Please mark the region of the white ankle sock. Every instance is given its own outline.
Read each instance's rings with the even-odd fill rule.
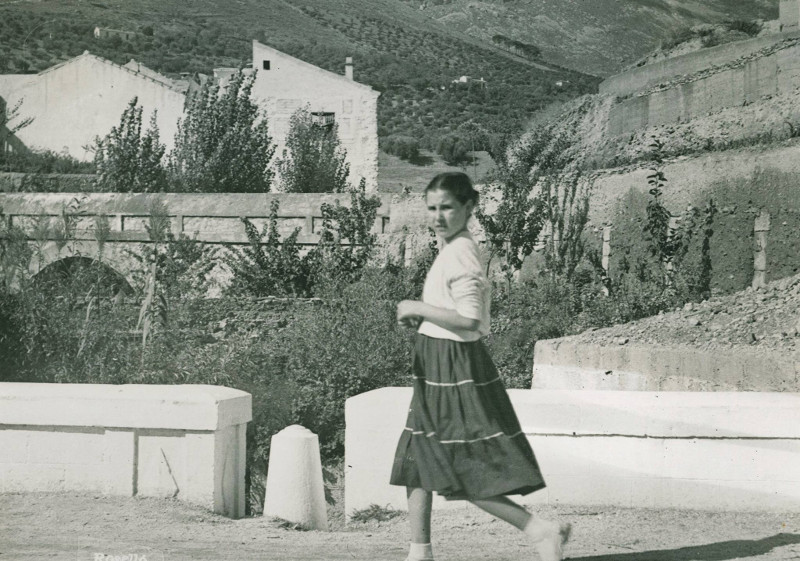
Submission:
[[[526,525],[523,531],[531,537],[535,541],[539,541],[549,536],[554,530],[555,523],[545,520],[536,516],[531,516]]]
[[[422,544],[410,542],[410,549],[408,557],[409,561],[413,561],[432,560],[433,558],[431,543]]]

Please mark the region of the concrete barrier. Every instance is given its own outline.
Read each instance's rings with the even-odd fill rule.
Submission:
[[[172,497],[202,506],[235,519],[244,515],[245,436],[247,423],[252,419],[250,394],[229,388],[201,385],[112,385],[0,383],[0,492],[71,491],[97,492],[111,495]]]
[[[568,338],[539,341],[535,344],[532,389],[583,390],[707,391],[726,391],[791,392],[800,390],[800,364],[789,354],[759,350],[733,349],[704,351],[693,347],[641,345],[596,345],[573,342]]]
[[[800,505],[800,393],[714,392],[677,392],[510,390],[512,403],[544,473],[547,488],[522,499],[527,503],[603,504],[620,506],[694,508],[720,510],[796,510]],[[345,513],[374,504],[405,508],[405,489],[388,485],[395,446],[404,425],[411,394],[411,388],[384,388],[350,398],[346,405],[345,480]],[[435,499],[440,507],[464,504]]]

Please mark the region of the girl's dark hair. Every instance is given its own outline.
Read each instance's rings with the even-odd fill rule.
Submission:
[[[476,206],[479,198],[479,194],[474,188],[471,180],[468,175],[462,172],[444,172],[435,176],[426,187],[425,194],[433,190],[443,190],[448,192],[462,204],[472,201]]]

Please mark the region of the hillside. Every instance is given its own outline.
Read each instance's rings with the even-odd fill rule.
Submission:
[[[190,5],[179,0],[139,0],[134,3],[117,0],[58,0],[39,2],[23,0],[0,7],[0,73],[37,72],[86,50],[122,64],[133,58],[156,70],[169,74],[210,72],[214,67],[243,65],[251,56],[251,39],[257,39],[292,55],[332,71],[342,73],[345,57],[354,56],[356,79],[380,90],[379,135],[404,134],[420,139],[424,146],[434,146],[440,135],[471,119],[490,131],[517,131],[532,112],[555,100],[567,99],[596,89],[597,78],[524,59],[444,25],[399,0],[242,0],[238,2],[195,0]],[[97,26],[137,32],[130,41],[115,37],[95,39],[91,32]],[[486,80],[459,85],[452,82],[464,75]]]
[[[447,27],[487,41],[499,34],[539,48],[543,60],[600,76],[613,74],[655,48],[662,42],[668,42],[681,35],[684,29],[699,25],[735,20],[776,19],[778,12],[778,0],[543,0],[404,0]]]

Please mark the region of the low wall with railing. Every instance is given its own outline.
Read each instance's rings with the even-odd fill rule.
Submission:
[[[601,504],[634,507],[659,507],[728,510],[794,511],[800,506],[800,393],[510,390],[511,401],[544,474],[547,487],[522,499],[527,503]],[[384,388],[353,397],[346,402],[345,513],[374,504],[406,508],[405,489],[389,485],[394,451],[405,423],[412,390],[408,388]],[[456,506],[464,502],[446,502],[438,498],[439,505]]]
[[[245,437],[247,424],[252,418],[250,394],[225,387],[198,385],[119,385],[0,383],[0,492],[81,491],[126,496],[170,497],[196,504],[232,518],[244,516]]]

